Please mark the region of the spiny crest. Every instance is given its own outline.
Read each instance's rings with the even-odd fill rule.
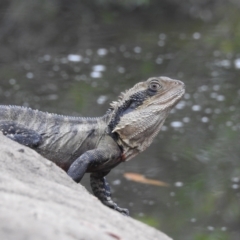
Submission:
[[[10,109],[23,110],[30,112],[33,112],[39,114],[46,114],[53,117],[67,118],[71,120],[78,120],[95,121],[99,118],[97,117],[85,117],[71,116],[59,114],[46,112],[41,111],[37,109],[33,109],[29,107],[24,106],[10,105],[0,105],[0,108]]]
[[[123,102],[127,101],[132,95],[139,91],[144,90],[144,86],[145,84],[144,82],[140,82],[136,84],[131,88],[130,89],[120,93],[119,97],[118,97],[117,101],[114,101],[110,103],[111,110],[112,109],[116,109],[120,106],[121,106]]]

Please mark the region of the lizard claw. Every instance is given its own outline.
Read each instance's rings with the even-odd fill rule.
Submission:
[[[112,201],[106,201],[102,203],[109,207],[119,212],[123,215],[125,216],[129,216],[129,210],[125,208],[121,208],[115,203],[111,200]]]
[[[129,216],[129,210],[124,208],[121,208],[121,209],[120,213],[125,216]]]
[[[115,210],[119,212],[123,215],[125,216],[129,216],[129,210],[125,208],[121,208],[116,205],[114,208]]]

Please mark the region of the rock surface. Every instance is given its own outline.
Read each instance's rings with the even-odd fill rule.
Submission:
[[[42,157],[34,151],[15,142],[14,142],[0,134],[0,235],[0,239],[9,240],[52,240],[56,239],[61,240],[71,240],[75,239],[82,240],[136,240],[170,240],[169,237],[157,230],[130,218],[122,215],[102,205],[97,198],[88,193],[81,184],[77,184],[69,178],[65,172],[48,160]]]

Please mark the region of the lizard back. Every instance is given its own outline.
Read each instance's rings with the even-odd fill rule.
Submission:
[[[95,148],[104,133],[104,122],[99,118],[87,118],[63,116],[61,115],[44,112],[25,107],[13,106],[6,106],[2,105],[0,108],[0,131],[2,126],[6,123],[11,127],[30,129],[39,134],[42,138],[41,144],[34,149],[45,157],[54,162],[64,169],[67,169],[76,158],[86,151]],[[12,126],[8,124],[12,122]]]

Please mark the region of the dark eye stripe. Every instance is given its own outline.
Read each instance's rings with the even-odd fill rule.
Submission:
[[[121,117],[137,108],[138,107],[143,104],[144,100],[149,96],[148,92],[145,90],[143,91],[137,92],[130,96],[128,100],[127,100],[116,110],[115,115],[112,119],[110,123],[109,122],[109,127],[111,131],[114,129],[119,122]]]

